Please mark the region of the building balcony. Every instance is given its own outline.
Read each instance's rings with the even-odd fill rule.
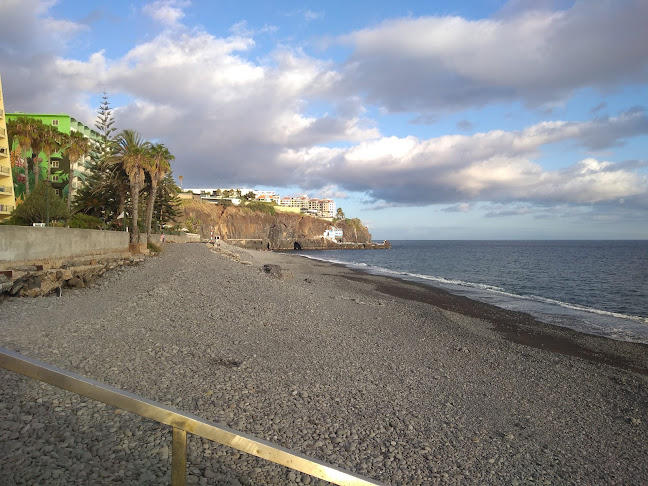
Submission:
[[[8,214],[12,212],[14,210],[15,206],[11,205],[8,205],[0,204],[0,214]]]
[[[0,166],[0,176],[4,176],[6,177],[11,175],[11,169],[8,167],[4,166]]]
[[[13,188],[10,186],[0,186],[0,193],[7,194],[13,194]]]
[[[0,136],[6,138],[6,129],[1,127],[0,128]]]
[[[6,148],[2,147],[1,149],[0,147],[0,157],[8,157],[9,155],[9,150]]]

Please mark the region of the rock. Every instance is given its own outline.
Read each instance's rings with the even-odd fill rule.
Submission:
[[[262,268],[263,272],[273,278],[280,280],[284,280],[292,278],[292,272],[289,270],[282,269],[280,265],[274,264],[264,264]]]
[[[85,286],[84,281],[77,277],[73,277],[67,281],[67,285],[70,287],[75,288],[84,288]]]

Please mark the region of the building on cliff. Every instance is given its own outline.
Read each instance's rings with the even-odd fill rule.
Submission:
[[[15,208],[15,197],[13,177],[10,153],[10,149],[8,143],[8,131],[7,133],[1,78],[0,80],[0,220],[7,219]]]
[[[309,198],[306,194],[298,197],[284,197],[280,199],[280,205],[283,206],[296,208],[300,208],[306,211],[314,211],[319,217],[331,218],[335,217],[336,208],[335,201],[328,199]]]
[[[7,120],[18,120],[22,118],[33,118],[41,121],[47,125],[55,126],[58,131],[68,135],[74,132],[79,132],[91,141],[93,146],[98,146],[102,139],[99,133],[67,114],[44,114],[16,112],[16,113],[6,113]],[[53,188],[57,194],[62,196],[68,182],[62,175],[70,173],[70,160],[60,152],[53,152],[50,160],[46,161],[50,164],[51,171],[50,180]],[[71,190],[73,196],[82,185],[88,170],[86,164],[90,159],[89,154],[82,157],[73,164],[72,169],[72,179],[69,183],[68,190]],[[37,155],[43,160],[47,160],[43,151]],[[33,153],[27,156],[32,157]]]

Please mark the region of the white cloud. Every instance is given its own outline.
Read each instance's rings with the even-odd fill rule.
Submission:
[[[308,183],[315,185],[325,180],[331,181],[348,190],[365,191],[376,200],[391,204],[425,205],[439,203],[458,204],[479,201],[528,201],[540,204],[600,204],[624,198],[636,205],[644,205],[648,190],[648,178],[645,173],[646,161],[632,161],[616,163],[588,158],[578,161],[563,170],[547,171],[534,160],[543,145],[560,142],[587,144],[591,134],[606,131],[613,132],[620,140],[624,137],[619,125],[627,129],[624,116],[595,122],[543,122],[516,132],[494,131],[471,135],[452,135],[423,140],[412,137],[386,137],[364,142],[344,150],[323,148],[285,151],[281,158],[301,162],[292,165],[293,183]]]
[[[644,79],[647,43],[628,47],[628,58],[614,61],[623,69],[600,76],[597,70],[610,66],[620,50],[615,37],[605,47],[582,27],[599,21],[602,33],[615,31],[628,12],[622,9],[614,19],[605,19],[606,4],[596,1],[590,11],[580,3],[565,12],[528,11],[497,19],[474,21],[455,18],[430,18],[393,21],[348,37],[357,49],[342,73],[332,62],[316,59],[297,49],[282,48],[260,58],[254,57],[255,39],[244,24],[237,26],[229,37],[218,37],[199,29],[168,29],[180,26],[186,1],[149,3],[147,11],[157,7],[162,28],[118,57],[109,58],[103,50],[79,60],[50,49],[53,37],[37,37],[24,59],[16,55],[23,33],[0,33],[0,60],[5,83],[22,111],[68,111],[92,125],[94,108],[87,105],[88,95],[106,89],[129,99],[115,110],[118,127],[139,130],[145,137],[161,139],[177,157],[174,174],[184,176],[186,186],[217,180],[257,186],[298,186],[340,199],[351,190],[365,192],[376,208],[436,204],[451,205],[444,211],[469,212],[481,201],[497,201],[505,206],[490,210],[490,216],[510,211],[527,214],[530,206],[551,207],[595,204],[617,215],[620,207],[629,214],[648,207],[647,161],[616,162],[587,151],[618,147],[634,136],[648,134],[648,115],[641,107],[589,121],[544,121],[515,131],[493,130],[472,134],[456,134],[427,138],[383,135],[374,122],[367,119],[362,93],[393,109],[448,108],[515,98],[546,102],[597,79],[600,85],[612,85],[620,79]],[[544,146],[561,143],[585,152],[562,170],[546,170],[538,161]],[[575,52],[588,47],[569,46],[570,55],[558,62],[549,54],[566,39],[566,25],[573,26],[584,46],[595,45],[601,56],[578,63]],[[0,5],[0,11],[33,27],[48,14],[47,3],[26,0],[33,17],[26,16],[14,0]],[[366,86],[339,94],[346,77],[359,82],[365,77]],[[643,39],[643,28],[636,32],[633,18],[628,28],[630,39]],[[72,23],[61,31],[69,37],[81,28]],[[628,1],[630,14],[642,13],[642,5]],[[4,65],[13,63],[8,79]],[[522,33],[520,45],[511,41]]]
[[[185,14],[182,8],[189,6],[191,2],[184,0],[157,0],[142,7],[143,12],[165,27],[174,28],[180,26],[182,18],[184,18]]]
[[[604,0],[577,1],[570,9],[553,12],[547,9],[512,10],[508,16],[490,19],[470,20],[458,17],[430,17],[389,20],[376,27],[360,30],[341,38],[341,42],[352,45],[353,51],[344,70],[346,89],[366,92],[367,99],[392,111],[413,111],[454,110],[504,101],[522,100],[532,105],[540,105],[564,100],[572,91],[585,87],[608,89],[627,82],[640,84],[648,82],[648,30],[644,26],[648,13],[648,3],[644,0],[627,0],[621,3]]]

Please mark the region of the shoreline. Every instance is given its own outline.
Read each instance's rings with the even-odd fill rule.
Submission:
[[[299,257],[340,267],[357,274],[360,281],[374,282],[376,290],[395,297],[426,303],[443,309],[460,313],[467,316],[483,320],[491,324],[498,333],[511,342],[609,365],[648,376],[648,344],[639,342],[615,339],[545,322],[528,313],[510,310],[466,296],[455,294],[434,284],[388,275],[372,273],[361,268],[355,268],[344,263],[334,262],[312,258],[302,255],[293,255],[282,250],[280,254]]]
[[[624,341],[598,336],[543,322],[527,313],[509,310],[463,296],[457,295],[435,286],[384,275],[374,275],[358,269],[348,269],[359,274],[355,277],[347,276],[343,278],[374,283],[377,291],[399,298],[425,303],[446,310],[485,321],[492,325],[497,332],[510,342],[561,354],[580,358],[643,374],[648,376],[648,344]],[[372,281],[374,276],[384,281]]]
[[[644,373],[645,347],[597,342],[587,349],[578,334],[568,336],[574,346],[592,351],[585,358],[551,350],[544,333],[562,343],[565,334],[553,328],[539,332],[536,323],[522,315],[405,281],[362,273],[346,267],[283,253],[249,251],[223,244],[220,253],[196,243],[165,245],[162,254],[139,265],[109,272],[97,286],[68,292],[61,297],[5,300],[0,321],[1,346],[250,434],[382,482],[393,485],[550,483],[555,484],[636,484],[648,475],[648,379]],[[16,484],[58,481],[67,484],[168,484],[170,431],[134,416],[0,370],[0,477],[11,477]],[[189,484],[258,484],[325,484],[207,441],[189,439]],[[529,339],[534,347],[509,339],[497,325],[517,339]],[[63,443],[52,456],[51,444]]]

